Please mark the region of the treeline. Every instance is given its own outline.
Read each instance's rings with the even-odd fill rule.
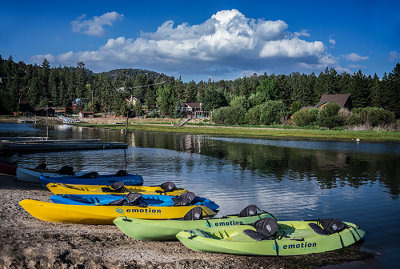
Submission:
[[[316,105],[322,94],[351,94],[353,107],[358,108],[373,107],[390,111],[396,118],[400,118],[400,63],[389,73],[380,78],[376,75],[367,77],[360,71],[351,75],[346,73],[338,74],[335,69],[326,69],[318,75],[294,73],[287,75],[264,74],[245,77],[234,80],[184,82],[180,79],[151,71],[134,69],[121,69],[96,74],[85,68],[85,63],[79,62],[76,67],[50,67],[49,62],[45,59],[41,65],[33,65],[22,62],[14,62],[13,58],[3,59],[0,54],[0,113],[7,114],[20,110],[21,101],[28,102],[31,107],[40,108],[50,104],[55,107],[70,107],[74,101],[86,111],[120,114],[125,114],[129,111],[137,116],[142,115],[144,111],[153,111],[152,116],[180,117],[180,102],[201,102],[206,111],[212,111],[211,115],[215,121],[231,124],[251,123],[256,124],[270,124],[295,113],[302,107]],[[125,100],[132,96],[137,100],[134,108]],[[276,119],[270,122],[268,115],[275,115]]]

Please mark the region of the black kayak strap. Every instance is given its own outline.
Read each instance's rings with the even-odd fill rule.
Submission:
[[[277,239],[274,239],[275,243],[275,248],[276,254],[279,258],[279,246],[276,240]]]
[[[339,231],[338,233],[342,247],[343,249],[345,247],[341,236]]]
[[[202,208],[202,212],[204,212],[206,216],[206,219],[205,219],[208,225],[208,227],[212,227],[211,224],[208,219],[209,216],[206,211]]]
[[[353,226],[354,231],[355,231],[359,238],[360,240],[361,238],[361,237],[359,233],[358,233],[356,228],[354,227]]]
[[[347,227],[347,228],[350,232],[354,240],[355,243],[357,240],[352,230],[350,229],[355,227]]]

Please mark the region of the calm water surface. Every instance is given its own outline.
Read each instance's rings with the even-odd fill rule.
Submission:
[[[166,181],[173,181],[179,186],[186,187],[198,195],[212,199],[220,205],[220,215],[236,213],[249,204],[256,204],[261,208],[274,214],[281,220],[310,219],[334,217],[355,223],[368,232],[361,249],[376,254],[374,261],[365,262],[362,266],[388,268],[397,267],[400,261],[400,251],[398,229],[400,225],[400,205],[399,200],[400,178],[400,144],[384,144],[270,140],[212,137],[206,136],[156,133],[152,132],[130,132],[126,138],[130,146],[127,150],[106,150],[27,154],[19,156],[19,166],[33,167],[42,162],[47,162],[49,168],[59,168],[63,165],[72,165],[76,170],[87,171],[115,172],[126,167],[129,172],[143,175],[146,185],[159,184]],[[124,131],[116,131],[66,126],[51,127],[49,134],[53,139],[78,139],[99,138],[105,141],[124,141]],[[46,131],[43,126],[20,124],[0,124],[0,136],[44,136]]]

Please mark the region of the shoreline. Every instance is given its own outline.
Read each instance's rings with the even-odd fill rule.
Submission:
[[[210,135],[226,137],[265,139],[327,141],[359,142],[376,143],[400,143],[400,131],[386,131],[368,130],[356,131],[342,130],[314,129],[290,127],[262,126],[232,126],[216,125],[202,122],[198,120],[194,123],[189,123],[181,127],[179,125],[180,119],[156,118],[158,119],[130,118],[128,124],[128,130],[133,131],[163,132],[172,133],[178,133],[198,135]],[[83,122],[71,124],[75,126],[112,129],[122,130],[126,128],[126,118],[120,117],[114,117],[110,118],[85,118]],[[17,123],[18,117],[9,117],[4,115],[0,117],[0,122]],[[55,125],[64,124],[57,118],[53,118],[49,122],[50,125]],[[39,124],[45,124],[45,117],[37,117]]]
[[[2,206],[0,210],[0,268],[143,268],[309,268],[352,263],[359,263],[365,266],[375,262],[373,254],[358,250],[362,244],[357,244],[337,251],[299,256],[282,257],[242,256],[227,254],[195,252],[183,246],[179,241],[163,242],[144,242],[131,239],[113,225],[93,225],[71,224],[44,222],[33,217],[19,206],[19,202],[26,198],[47,201],[51,193],[38,184],[18,181],[16,177],[0,174],[0,202]]]
[[[139,131],[158,132],[177,133],[199,135],[210,135],[226,137],[265,139],[296,140],[325,141],[360,142],[375,143],[400,143],[400,132],[390,131],[356,131],[334,130],[302,129],[267,127],[252,127],[232,126],[186,125],[182,127],[166,124],[134,123],[130,122],[128,126],[128,131]],[[73,124],[76,126],[122,130],[126,128],[126,124],[112,124],[90,123],[89,122]]]

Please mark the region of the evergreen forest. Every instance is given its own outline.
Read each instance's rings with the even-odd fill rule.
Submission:
[[[291,116],[295,116],[294,120],[300,126],[311,125],[324,122],[320,114],[312,109],[324,94],[351,94],[354,113],[359,113],[358,117],[370,118],[376,114],[381,123],[390,123],[400,119],[400,63],[396,64],[391,72],[383,74],[381,78],[376,75],[366,75],[359,71],[353,74],[339,73],[333,68],[327,68],[319,74],[308,74],[292,73],[287,75],[267,74],[248,76],[232,80],[184,82],[179,78],[146,70],[134,69],[120,69],[99,73],[95,73],[86,68],[84,62],[78,62],[75,67],[51,67],[45,58],[41,65],[15,62],[11,56],[4,60],[0,54],[0,114],[10,114],[21,111],[24,104],[34,109],[39,109],[47,106],[71,108],[73,103],[77,104],[82,110],[111,115],[125,115],[129,112],[133,116],[166,117],[181,117],[180,102],[201,102],[205,110],[209,111],[214,122],[226,124],[277,124],[282,123]],[[339,108],[332,105],[323,113],[337,117],[341,113]],[[343,114],[334,120],[342,123],[327,123],[327,127],[343,124],[348,116]],[[132,97],[136,99],[135,106],[126,101]],[[304,107],[310,107],[309,111],[304,112]]]

